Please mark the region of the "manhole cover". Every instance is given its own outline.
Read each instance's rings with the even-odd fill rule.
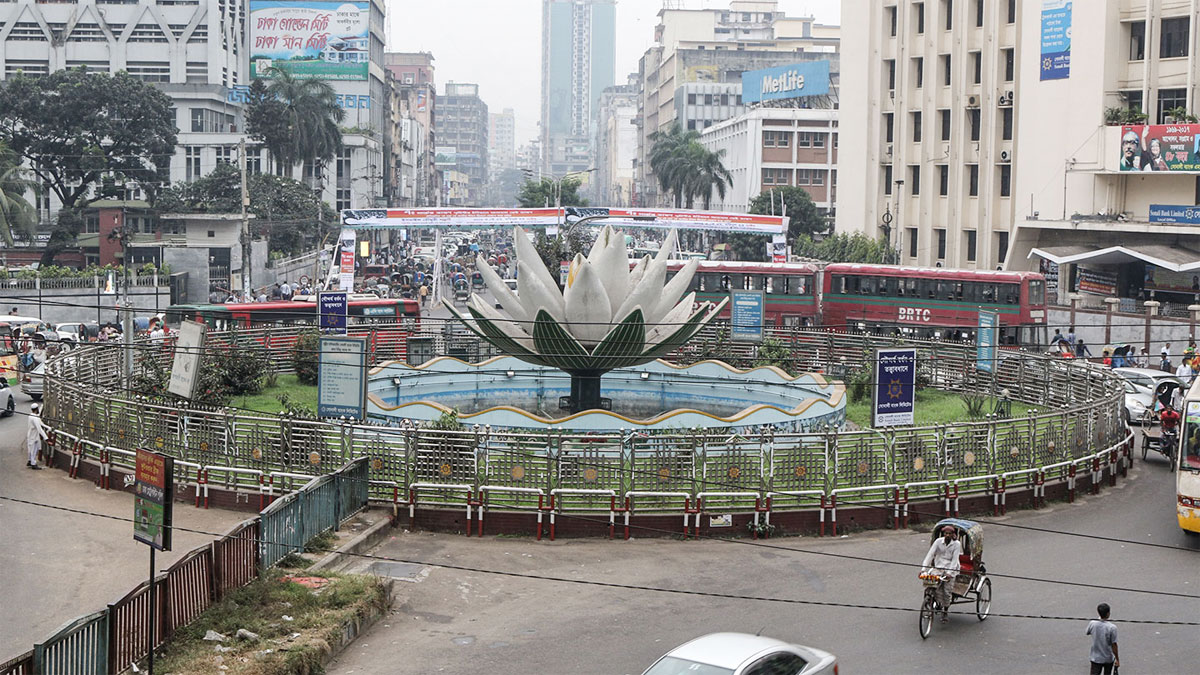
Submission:
[[[378,576],[399,579],[412,579],[417,578],[424,566],[410,563],[392,562],[377,561],[371,564],[368,568],[368,573]]]

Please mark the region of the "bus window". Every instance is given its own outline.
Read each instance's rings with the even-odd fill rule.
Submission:
[[[1193,416],[1189,415],[1186,426],[1186,435],[1183,443],[1185,451],[1181,459],[1181,468],[1191,470],[1200,470],[1200,421]]]
[[[1032,305],[1042,305],[1045,301],[1045,282],[1041,280],[1029,280],[1029,303]]]
[[[961,301],[964,299],[964,286],[963,282],[956,282],[954,285],[954,299]]]
[[[784,289],[782,282],[782,278],[778,276],[767,276],[765,279],[765,293],[770,294],[775,294],[777,287],[781,293]]]
[[[919,297],[917,279],[913,278],[905,278],[900,280],[901,282],[900,290],[899,294],[903,297]]]
[[[894,277],[884,277],[879,280],[879,295],[890,297],[897,297],[899,289],[898,279]]]
[[[875,291],[875,278],[866,276],[859,277],[859,293],[862,295],[873,295]]]
[[[804,276],[794,276],[789,278],[790,283],[789,294],[794,295],[809,295],[810,291],[811,277],[804,274]]]
[[[1018,304],[1019,300],[1019,286],[1015,284],[1006,284],[1002,287],[1002,291],[1004,294],[1004,302],[1007,304]]]

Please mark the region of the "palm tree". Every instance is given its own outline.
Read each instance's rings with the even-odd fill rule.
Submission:
[[[675,208],[692,208],[697,197],[703,198],[705,210],[709,208],[714,188],[722,199],[726,193],[726,188],[732,185],[732,175],[723,165],[722,158],[725,151],[712,152],[703,147],[699,141],[700,133],[694,130],[684,131],[677,120],[665,131],[657,131],[649,137],[654,141],[650,154],[649,163],[663,192],[672,194]]]
[[[703,154],[698,157],[698,170],[693,175],[693,191],[689,196],[688,207],[692,208],[692,201],[694,197],[702,197],[704,210],[709,210],[714,189],[720,198],[724,199],[727,187],[732,187],[732,175],[729,170],[724,167],[722,160],[725,153],[724,149],[713,152],[702,148]]]
[[[13,246],[13,230],[32,232],[37,220],[35,207],[26,200],[25,193],[36,193],[36,183],[28,178],[19,158],[7,145],[0,142],[0,235],[6,246]]]
[[[303,162],[310,162],[320,167],[329,162],[342,151],[342,136],[338,124],[345,118],[345,112],[337,103],[337,94],[328,82],[318,79],[301,79],[284,70],[273,68],[269,71],[272,79],[267,87],[267,93],[280,104],[280,113],[286,122],[287,134],[280,138],[269,139],[266,144],[277,164],[287,167]]]

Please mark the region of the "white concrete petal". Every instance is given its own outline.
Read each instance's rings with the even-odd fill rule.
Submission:
[[[528,235],[519,227],[514,227],[513,238],[518,262],[524,262],[543,285],[549,288],[557,289],[556,276],[559,270],[555,270],[553,275],[547,270]],[[529,314],[536,317],[536,309]]]
[[[518,325],[481,300],[478,296],[473,294],[468,301],[470,307],[490,321],[499,329],[516,342],[530,351],[537,353],[531,335]]]
[[[595,260],[591,261],[594,270],[603,285],[610,303],[609,312],[611,318],[630,291],[629,278],[630,274],[628,252],[625,243],[625,237],[621,232],[606,228],[611,234],[606,245],[598,251]]]
[[[650,313],[653,318],[648,318],[647,322],[657,321],[659,317],[666,315],[677,302],[679,298],[689,287],[698,267],[698,260],[690,260],[664,287],[662,297],[657,306]]]
[[[693,309],[696,293],[692,292],[668,311],[658,324],[653,326],[647,333],[646,344],[646,349],[656,346],[680,328],[694,313]],[[702,308],[695,311],[702,311],[707,308]]]
[[[518,259],[517,265],[518,299],[529,317],[536,317],[539,309],[545,309],[556,321],[563,323],[565,316],[563,298],[556,284],[547,285],[534,270],[539,268],[545,273],[545,269],[538,258],[531,265]]]
[[[635,289],[641,280],[651,260],[651,256],[647,255],[638,261],[632,269],[629,275],[629,289]]]
[[[654,260],[649,263],[646,271],[635,288],[629,293],[613,316],[618,317],[625,317],[636,307],[646,308],[657,305],[661,298],[665,279],[667,264],[665,260]],[[646,323],[651,323],[650,318],[646,317]]]
[[[518,298],[493,269],[482,255],[477,255],[475,269],[479,271],[486,285],[496,300],[511,317],[523,325],[528,325],[532,318],[521,304]]]
[[[615,233],[610,225],[605,225],[601,230],[588,253],[587,260],[593,263],[597,262],[601,253],[606,246],[610,245],[612,238]]]
[[[596,266],[585,260],[578,270],[573,284],[564,293],[566,321],[565,327],[584,347],[594,347],[610,330],[612,316],[609,309],[610,305],[604,286],[596,270]]]
[[[668,260],[677,247],[678,241],[678,231],[675,229],[671,229],[668,234],[659,250],[655,256],[654,261],[664,261]]]

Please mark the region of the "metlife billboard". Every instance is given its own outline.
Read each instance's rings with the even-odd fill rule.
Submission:
[[[829,61],[811,61],[761,70],[749,71],[742,73],[742,99],[745,104],[770,100],[825,95],[829,93],[830,71]]]

